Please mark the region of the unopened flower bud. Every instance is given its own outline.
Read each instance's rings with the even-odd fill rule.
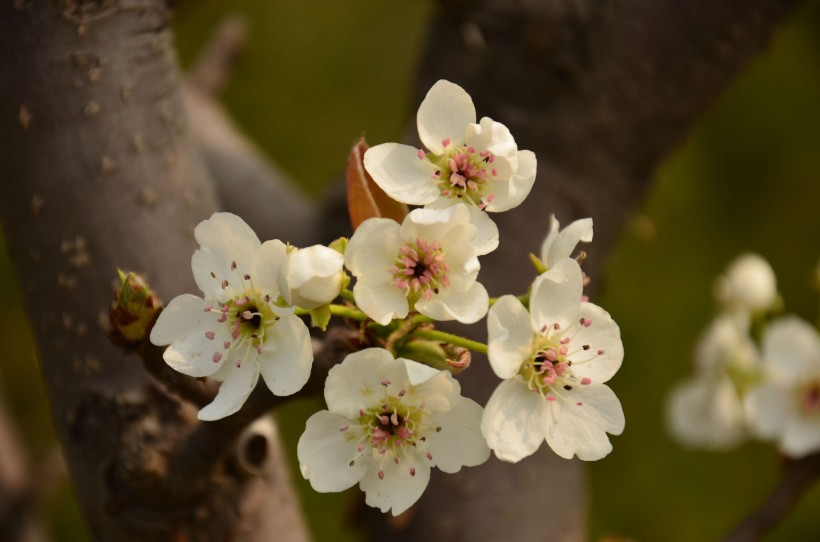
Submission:
[[[320,245],[316,245],[302,249],[296,249],[288,253],[285,261],[279,272],[278,280],[280,289],[283,297],[289,305],[294,305],[310,310],[332,302],[339,294],[344,286],[345,273],[343,269],[344,259],[340,253],[332,248]]]
[[[163,306],[159,298],[140,275],[132,272],[126,273],[118,268],[118,274],[120,285],[116,292],[109,315],[112,330],[111,334],[115,341],[124,345],[134,345],[148,338],[150,332]]]
[[[470,366],[471,356],[468,349],[433,340],[419,339],[414,339],[405,343],[397,352],[397,356],[413,360],[439,370],[446,370],[453,374],[457,374]]]
[[[768,262],[757,254],[747,253],[736,258],[730,265],[723,276],[718,278],[715,284],[715,296],[726,308],[753,313],[765,311],[772,308],[776,303],[778,297],[774,272]]]

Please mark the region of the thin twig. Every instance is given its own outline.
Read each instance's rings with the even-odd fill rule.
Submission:
[[[247,25],[244,19],[240,16],[235,15],[227,18],[221,23],[211,40],[207,44],[197,58],[187,77],[188,82],[201,93],[213,97],[218,96],[225,88],[237,62],[246,48],[248,36]]]
[[[747,542],[759,540],[781,522],[795,507],[805,492],[813,486],[820,474],[820,452],[795,461],[790,461],[787,466],[785,474],[768,498],[758,509],[749,516],[725,538],[725,542]]]

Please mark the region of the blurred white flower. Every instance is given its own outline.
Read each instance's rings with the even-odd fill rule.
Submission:
[[[747,253],[738,257],[731,262],[725,273],[717,278],[714,288],[716,299],[728,310],[740,316],[762,312],[772,308],[777,301],[778,297],[775,274],[768,262],[757,254]]]
[[[397,516],[417,501],[428,484],[431,466],[448,473],[458,472],[462,466],[474,466],[484,463],[490,455],[479,428],[482,410],[477,403],[460,395],[460,386],[447,371],[439,371],[410,360],[394,358],[384,349],[372,348],[348,355],[345,360],[330,371],[325,386],[325,398],[328,408],[311,416],[297,446],[297,454],[302,474],[317,492],[341,492],[357,483],[366,494],[366,504]]]
[[[588,243],[592,241],[593,235],[593,222],[591,218],[576,220],[561,231],[559,222],[554,215],[550,215],[550,230],[542,244],[540,255],[541,262],[549,269],[562,259],[571,257],[578,243],[583,242]]]
[[[711,449],[728,449],[742,442],[747,435],[743,402],[743,392],[758,382],[760,369],[760,356],[744,325],[728,315],[722,315],[714,320],[703,334],[695,350],[695,375],[674,388],[670,395],[667,407],[667,421],[670,433],[680,442],[689,446]]]
[[[430,90],[420,105],[417,116],[417,127],[421,141],[428,151],[396,143],[381,144],[368,149],[364,157],[365,167],[376,183],[392,198],[407,204],[440,208],[460,203],[467,204],[473,222],[479,230],[477,240],[479,256],[496,249],[498,243],[498,231],[495,223],[480,211],[497,212],[506,211],[519,205],[530,192],[536,176],[536,157],[531,151],[519,150],[509,130],[502,124],[485,117],[476,124],[476,111],[470,96],[459,86],[445,80],[439,80]]]
[[[192,256],[192,267],[195,281],[204,294],[204,299],[188,294],[177,296],[161,313],[151,332],[150,341],[159,346],[170,345],[162,356],[173,369],[193,377],[208,377],[222,382],[215,400],[199,412],[198,419],[211,420],[222,418],[238,411],[256,385],[260,373],[273,394],[283,396],[293,394],[304,386],[310,374],[313,357],[308,329],[291,308],[276,306],[280,293],[276,278],[286,252],[285,245],[279,241],[269,241],[262,245],[256,235],[242,219],[230,213],[215,213],[211,218],[200,223],[193,232],[201,247]]]
[[[345,253],[345,264],[357,280],[353,290],[356,303],[360,309],[376,322],[386,326],[394,318],[404,318],[412,308],[431,318],[442,321],[455,320],[465,323],[473,323],[484,317],[488,308],[489,298],[486,290],[476,279],[480,268],[475,247],[476,227],[470,223],[466,206],[459,205],[440,210],[428,209],[417,209],[408,214],[401,225],[390,219],[371,218],[361,224],[349,241]]]
[[[494,392],[486,406],[481,428],[490,447],[501,460],[515,462],[534,453],[545,439],[556,454],[568,459],[575,455],[584,460],[598,460],[613,449],[606,434],[620,434],[624,428],[624,415],[618,399],[609,387],[603,384],[617,372],[623,360],[623,348],[618,327],[607,312],[593,304],[581,301],[583,276],[577,261],[566,258],[555,263],[551,269],[537,278],[532,288],[529,313],[516,297],[504,296],[490,308],[488,315],[489,359],[494,372],[504,380]]]
[[[771,324],[763,339],[763,363],[765,370],[765,381],[746,396],[745,405],[749,427],[759,438],[777,441],[782,452],[791,458],[799,458],[820,450],[820,338],[816,329],[796,317],[786,317]]]
[[[339,295],[345,274],[343,269],[344,257],[337,251],[323,245],[316,245],[301,249],[288,246],[288,253],[278,273],[278,284],[283,298],[289,305],[293,305],[309,310],[330,303]]]

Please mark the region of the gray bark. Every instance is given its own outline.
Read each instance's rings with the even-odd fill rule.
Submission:
[[[139,359],[109,344],[103,325],[112,297],[111,285],[117,266],[145,273],[164,300],[195,288],[190,271],[194,226],[217,209],[217,200],[186,123],[166,4],[158,0],[85,2],[4,2],[0,8],[0,159],[4,169],[0,190],[0,217],[36,339],[57,432],[65,451],[79,500],[95,540],[305,540],[307,536],[277,443],[264,446],[267,453],[253,474],[240,466],[231,445],[194,473],[174,467],[186,462],[177,455],[200,426],[193,407],[147,375]]]

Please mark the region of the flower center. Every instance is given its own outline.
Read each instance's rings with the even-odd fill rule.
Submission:
[[[390,269],[393,276],[393,285],[403,291],[412,305],[420,299],[428,299],[439,292],[440,288],[449,286],[449,280],[446,274],[449,270],[444,251],[438,241],[429,242],[418,238],[415,242],[407,243],[400,248],[396,259]]]
[[[547,401],[552,401],[579,385],[587,385],[592,382],[590,378],[584,377],[579,378],[573,372],[572,367],[585,364],[604,354],[604,349],[594,349],[588,344],[580,344],[578,340],[573,338],[579,329],[589,327],[592,323],[590,319],[581,318],[563,331],[558,323],[542,328],[541,333],[534,337],[532,343],[531,357],[523,363],[518,373],[525,381],[531,390],[541,394]]]
[[[493,195],[484,196],[483,192],[489,178],[497,176],[497,172],[493,165],[495,158],[492,152],[486,150],[480,152],[471,146],[451,147],[449,140],[444,140],[445,151],[443,155],[429,157],[436,166],[436,171],[431,175],[438,184],[443,197],[459,199],[483,210],[494,199]],[[422,150],[420,157],[424,156]]]
[[[364,427],[366,442],[375,450],[382,455],[389,451],[398,459],[400,450],[406,446],[416,446],[418,426],[424,414],[420,409],[403,405],[400,397],[386,397],[379,406],[366,410],[360,410],[359,423]]]
[[[254,285],[250,275],[239,273],[234,262],[231,266],[231,271],[235,275],[230,282],[227,278],[221,280],[222,289],[232,293],[236,292],[235,297],[223,303],[205,306],[205,311],[219,314],[217,322],[223,326],[222,331],[210,330],[205,332],[206,339],[215,340],[219,334],[221,343],[217,342],[212,358],[214,363],[220,362],[225,355],[236,357],[233,361],[238,368],[250,355],[252,350],[261,355],[267,329],[278,321],[279,317],[273,310],[274,302],[269,295],[263,295]],[[215,279],[219,280],[215,273],[211,273]],[[225,326],[229,332],[225,336]]]
[[[813,381],[801,389],[800,396],[801,408],[804,415],[809,416],[815,416],[820,414],[820,381]]]

